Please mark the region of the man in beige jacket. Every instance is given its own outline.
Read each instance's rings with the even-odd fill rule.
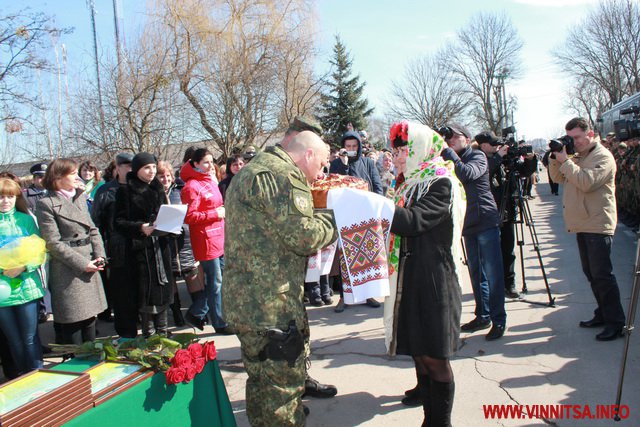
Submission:
[[[553,181],[564,186],[563,197],[563,213],[567,232],[576,233],[579,252],[583,271],[589,281],[598,306],[591,320],[579,322],[580,327],[591,328],[604,326],[604,330],[596,335],[596,339],[602,341],[614,340],[621,335],[625,322],[625,317],[620,300],[620,294],[610,257],[612,241],[616,226],[615,176],[616,170],[615,160],[610,152],[594,138],[594,132],[585,118],[573,118],[565,126],[566,134],[574,139],[576,155],[569,159],[565,148],[549,160],[550,175]]]

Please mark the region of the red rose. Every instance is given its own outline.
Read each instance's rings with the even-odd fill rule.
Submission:
[[[186,372],[184,368],[183,368],[171,367],[165,372],[167,384],[176,384],[180,383],[185,380]]]
[[[217,355],[217,351],[215,346],[214,341],[209,341],[204,344],[202,351],[202,357],[203,357],[208,361],[216,359]]]
[[[202,355],[202,345],[198,343],[193,343],[189,345],[187,350],[188,350],[193,360],[194,361]]]
[[[189,383],[195,376],[197,373],[197,369],[195,364],[192,364],[185,367],[185,383]]]
[[[206,363],[206,359],[203,357],[198,357],[195,362],[196,370],[198,374],[202,372]]]
[[[193,363],[193,359],[190,352],[184,349],[179,349],[175,354],[175,355],[171,361],[173,367],[185,367]]]

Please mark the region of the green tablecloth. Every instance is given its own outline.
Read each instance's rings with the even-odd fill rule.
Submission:
[[[206,365],[203,371],[194,378],[189,384],[167,385],[164,373],[159,373],[121,393],[102,404],[86,412],[65,424],[65,426],[118,427],[149,425],[154,427],[167,426],[175,427],[182,426],[236,426],[236,424],[217,360],[213,360]],[[95,361],[73,359],[52,369],[81,372],[96,364]]]

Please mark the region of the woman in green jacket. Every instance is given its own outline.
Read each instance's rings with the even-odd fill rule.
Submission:
[[[24,242],[23,238],[34,235],[39,236],[38,229],[32,216],[28,214],[27,203],[22,194],[19,184],[10,179],[2,178],[0,184],[0,328],[7,338],[10,351],[19,375],[23,374],[43,366],[41,345],[37,334],[38,314],[38,299],[44,295],[41,279],[37,270],[44,260],[44,244],[40,251],[29,250],[30,260],[24,265],[6,267],[17,259],[11,249],[19,246]]]

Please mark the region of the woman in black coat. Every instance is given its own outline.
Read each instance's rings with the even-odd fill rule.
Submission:
[[[460,241],[465,209],[462,186],[455,176],[453,164],[438,157],[445,141],[425,125],[403,122],[392,126],[391,140],[399,155],[407,158],[404,184],[397,190],[396,207],[391,229],[394,234],[390,259],[394,273],[391,281],[397,285],[394,296],[392,333],[389,347],[390,353],[410,355],[414,359],[418,381],[417,391],[421,398],[425,414],[424,426],[450,426],[455,385],[449,359],[456,351],[460,332],[461,292],[458,277],[458,269],[461,252]],[[410,146],[409,150],[400,148]]]
[[[132,170],[127,176],[127,185],[119,188],[116,194],[114,227],[127,238],[127,251],[131,256],[132,281],[138,289],[138,308],[142,318],[143,335],[148,336],[155,334],[167,335],[167,309],[173,298],[174,280],[172,273],[170,244],[173,238],[168,236],[153,236],[155,219],[161,206],[166,200],[163,186],[156,177],[157,163],[155,156],[148,153],[139,153],[132,159]]]

